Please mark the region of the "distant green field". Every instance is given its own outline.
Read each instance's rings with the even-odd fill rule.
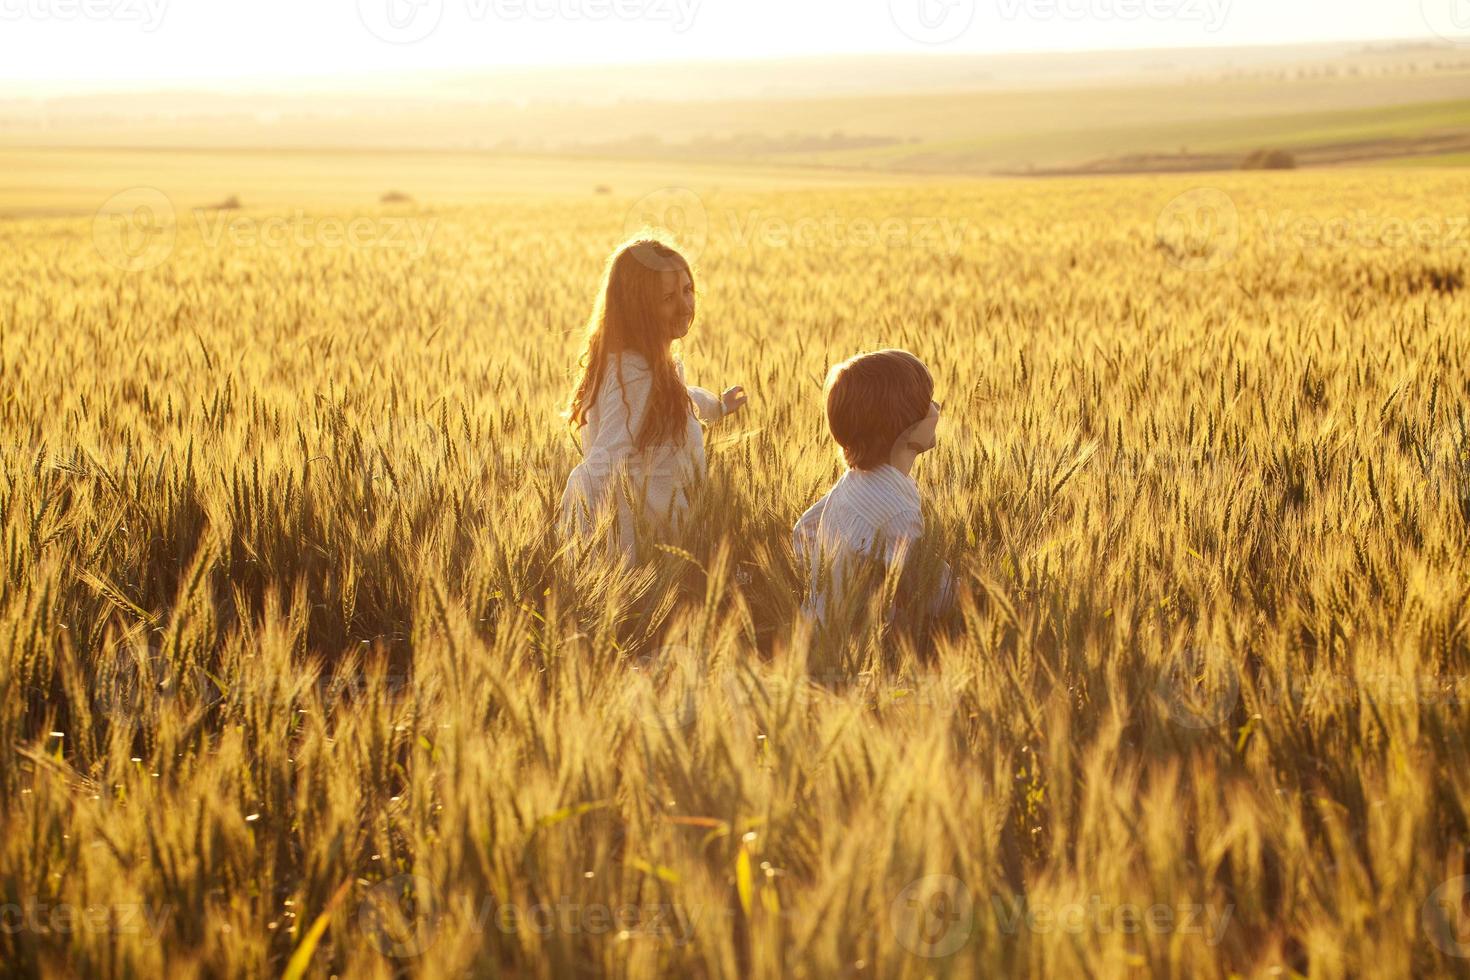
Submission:
[[[1387,167],[1441,167],[1445,168],[1464,167],[1470,167],[1470,153],[1459,153],[1422,156],[1380,161],[1374,166]]]
[[[1263,135],[1292,147],[1309,147],[1369,140],[1409,140],[1439,133],[1470,130],[1470,101],[1455,101],[1365,110],[1358,110],[1245,120],[1233,125],[1221,125],[1221,137],[1204,145],[1220,149],[1252,149]]]
[[[1263,147],[1321,151],[1345,144],[1381,142],[1375,153],[1385,157],[1413,155],[1412,145],[1426,137],[1470,132],[1470,99],[1445,102],[1365,109],[1223,118],[1184,122],[1103,126],[1071,130],[1005,131],[964,139],[931,141],[813,156],[809,160],[832,165],[937,172],[970,172],[1035,165],[1076,165],[1122,155],[1160,153],[1245,153]]]

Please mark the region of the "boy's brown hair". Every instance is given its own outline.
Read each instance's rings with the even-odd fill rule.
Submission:
[[[856,356],[834,366],[829,372],[826,385],[826,405],[829,428],[842,449],[848,466],[859,469],[873,469],[888,462],[897,439],[903,432],[926,418],[930,410],[934,386],[930,373],[918,358],[904,350],[886,349]]]

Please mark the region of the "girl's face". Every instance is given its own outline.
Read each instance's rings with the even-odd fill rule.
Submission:
[[[676,271],[661,271],[661,294],[659,312],[671,340],[681,339],[687,335],[691,327],[695,311],[695,294],[692,279],[686,270],[680,269]]]

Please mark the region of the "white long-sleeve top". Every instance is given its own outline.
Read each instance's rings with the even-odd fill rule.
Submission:
[[[797,557],[808,578],[807,598],[802,608],[805,616],[824,622],[833,601],[850,598],[844,594],[858,560],[875,560],[886,567],[896,567],[905,561],[924,531],[920,494],[914,479],[888,464],[869,470],[849,468],[825,495],[804,512],[793,529],[793,546]],[[946,569],[943,591],[935,607],[949,600],[950,584]]]
[[[693,410],[688,413],[683,445],[655,445],[640,451],[635,447],[652,390],[652,371],[643,356],[633,351],[610,355],[595,399],[588,411],[584,433],[584,460],[570,473],[561,503],[562,536],[588,538],[604,508],[617,507],[615,548],[631,560],[635,551],[635,518],[621,489],[626,476],[634,501],[643,501],[643,516],[657,526],[677,525],[688,510],[690,490],[704,476],[706,463],[702,429]],[[711,423],[724,415],[720,398],[701,387],[687,387],[699,418]],[[675,360],[679,378],[685,380],[682,362]]]

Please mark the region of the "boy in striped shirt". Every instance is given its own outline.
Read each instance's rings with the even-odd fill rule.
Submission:
[[[829,428],[843,452],[848,469],[827,494],[810,507],[794,526],[793,543],[798,562],[808,576],[808,595],[803,612],[819,622],[845,621],[890,572],[901,572],[911,564],[912,549],[924,531],[919,490],[910,473],[917,456],[934,448],[941,406],[933,400],[933,380],[924,364],[907,351],[888,349],[856,356],[831,368],[826,384],[826,408]],[[941,584],[931,612],[948,603],[952,587],[946,565],[940,569]]]

